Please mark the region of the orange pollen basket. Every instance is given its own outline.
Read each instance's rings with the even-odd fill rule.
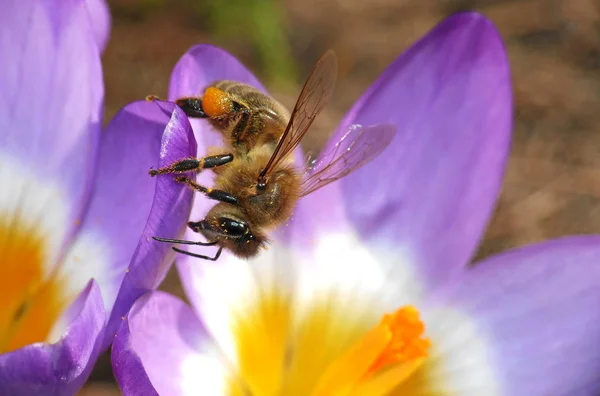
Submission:
[[[227,94],[223,91],[214,87],[210,87],[206,89],[202,98],[202,109],[208,116],[212,117],[216,117],[228,114],[232,109],[233,105],[231,100]]]

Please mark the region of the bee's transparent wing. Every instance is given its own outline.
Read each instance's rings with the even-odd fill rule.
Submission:
[[[278,162],[287,157],[299,144],[316,117],[322,110],[328,102],[333,92],[337,75],[337,59],[334,53],[330,49],[321,58],[317,63],[306,81],[295,106],[291,114],[289,123],[278,143],[269,161],[261,173],[261,177],[268,175],[276,166]]]
[[[319,156],[318,160],[310,164],[302,185],[301,196],[305,196],[316,190],[349,174],[372,160],[386,148],[395,136],[396,126],[391,124],[379,124],[365,127],[357,124],[351,125],[349,129],[335,145]]]

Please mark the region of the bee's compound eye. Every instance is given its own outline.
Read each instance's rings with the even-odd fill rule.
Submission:
[[[231,219],[227,218],[218,218],[219,225],[223,232],[232,237],[238,237],[242,236],[246,233],[248,228],[246,223]]]

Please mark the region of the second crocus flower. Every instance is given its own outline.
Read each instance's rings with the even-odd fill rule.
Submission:
[[[57,2],[38,0],[3,1],[0,17],[0,395],[73,395],[83,386],[98,356],[113,341],[116,326],[138,296],[158,285],[174,255],[168,248],[149,239],[156,233],[179,233],[189,214],[192,194],[168,179],[156,181],[145,176],[149,168],[166,164],[197,151],[191,130],[181,126],[179,120],[187,121],[183,112],[172,108],[149,119],[147,115],[157,104],[138,103],[125,107],[101,134],[104,91],[99,51],[107,40],[109,27],[106,5],[100,0],[68,0]]]

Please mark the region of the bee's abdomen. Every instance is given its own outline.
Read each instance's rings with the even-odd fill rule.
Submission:
[[[227,80],[220,80],[215,82],[212,86],[221,90],[231,95],[233,99],[243,106],[249,109],[260,113],[267,114],[272,118],[279,120],[285,127],[289,120],[289,113],[287,109],[276,100],[258,89],[247,84],[235,81]]]
[[[233,98],[238,100],[244,103],[249,105],[253,103],[259,103],[263,102],[265,98],[269,98],[259,90],[247,84],[235,81],[227,80],[219,80],[212,84],[212,86],[221,90],[233,96]]]

